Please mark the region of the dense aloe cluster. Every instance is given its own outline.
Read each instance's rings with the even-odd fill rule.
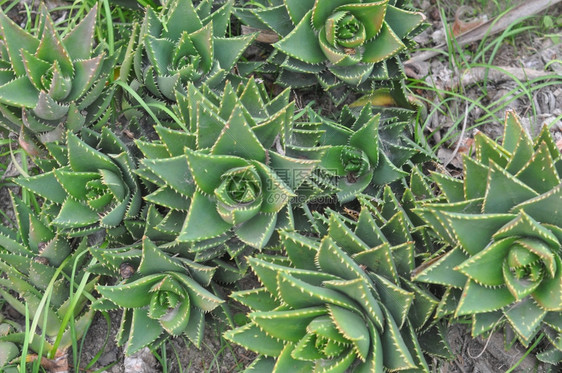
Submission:
[[[189,0],[167,1],[158,14],[148,6],[141,26],[135,26],[120,73],[122,79],[128,82],[142,100],[150,104],[177,102],[176,91],[184,93],[188,82],[199,85],[203,83],[212,88],[223,86],[226,79],[233,80],[231,70],[253,39],[253,35],[225,38],[226,31],[230,24],[230,16],[234,0],[227,1],[217,9],[213,10],[213,1],[202,1],[196,6]],[[129,97],[126,104],[134,106],[138,104],[136,97]]]
[[[424,15],[406,7],[401,0],[258,0],[254,1],[170,0],[151,2],[143,11],[126,13],[105,1],[103,10],[82,4],[76,20],[54,22],[45,5],[24,28],[0,11],[0,134],[18,133],[23,155],[18,176],[8,179],[14,209],[2,213],[0,235],[0,306],[17,311],[0,316],[0,368],[5,372],[25,371],[25,364],[68,370],[69,354],[97,312],[121,311],[117,343],[129,355],[181,336],[200,348],[208,322],[219,323],[224,339],[256,353],[247,372],[429,372],[438,369],[438,360],[451,358],[444,326],[455,321],[471,322],[474,337],[503,326],[510,328],[525,347],[541,341],[539,359],[554,365],[562,362],[562,156],[546,128],[532,141],[513,114],[508,115],[501,145],[480,133],[475,137],[476,158],[465,157],[462,179],[427,172],[435,167],[431,155],[412,139],[417,118],[404,94],[400,59],[412,44],[411,38],[423,28]],[[335,113],[322,112],[317,102],[302,102],[301,88],[315,85],[339,105],[350,91],[368,95]],[[275,33],[273,49],[254,43],[267,31]],[[244,53],[252,45],[261,61],[246,60]],[[117,26],[109,31],[95,22],[99,18]],[[245,33],[246,25],[257,29],[257,34]]]
[[[398,205],[395,213],[387,219],[383,216],[373,217],[366,207],[361,210],[356,221],[347,220],[334,212],[321,223],[326,229],[326,235],[318,241],[293,232],[283,231],[281,242],[286,258],[275,256],[260,256],[250,259],[251,267],[263,287],[234,293],[231,297],[252,309],[249,315],[250,322],[226,334],[226,338],[260,354],[252,366],[255,371],[284,371],[292,367],[301,371],[319,371],[326,369],[355,372],[412,369],[418,371],[430,371],[423,354],[429,350],[416,338],[416,331],[426,329],[438,302],[431,294],[407,280],[415,264],[415,244],[408,228],[412,228],[404,211]],[[439,342],[437,337],[428,348],[436,354]],[[387,189],[388,199],[397,198]],[[441,353],[446,354],[445,344]]]

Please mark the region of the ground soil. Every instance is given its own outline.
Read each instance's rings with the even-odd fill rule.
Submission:
[[[502,335],[496,332],[487,340],[473,339],[465,327],[456,325],[448,330],[449,341],[456,358],[449,362],[436,362],[436,371],[444,373],[464,373],[505,372],[522,358],[522,362],[512,372],[547,372],[549,368],[538,363],[532,353],[523,359],[526,350],[522,346],[516,345],[506,352]],[[172,339],[166,346],[167,372],[239,372],[252,361],[254,355],[220,339],[220,330],[225,327],[218,323],[208,323],[201,349],[196,349],[182,338]],[[122,348],[115,345],[115,337],[120,320],[120,312],[109,312],[110,323],[109,328],[104,317],[97,315],[86,336],[79,364],[83,370],[99,351],[103,350],[97,362],[86,371],[100,370],[112,373],[137,372],[159,372],[164,370],[151,351],[145,351],[130,358],[125,357]],[[534,92],[531,98],[523,96],[514,100],[496,114],[501,119],[505,110],[511,109],[521,116],[523,123],[532,133],[536,133],[543,124],[551,124],[551,129],[557,141],[562,140],[562,86],[549,86]],[[552,39],[539,34],[527,33],[501,45],[491,63],[500,66],[523,66],[542,71],[549,62],[562,57],[562,46],[554,44]],[[461,166],[460,159],[454,150],[459,140],[460,127],[452,128],[454,119],[446,113],[433,112],[428,106],[429,117],[425,131],[431,134],[430,146],[436,144],[448,134],[452,139],[444,142],[437,152],[442,161],[448,161],[450,173],[459,173]],[[414,2],[427,16],[430,27],[417,38],[421,46],[427,48],[441,42],[443,37],[443,24],[435,1],[421,0]],[[465,88],[464,94],[474,99],[483,95],[482,105],[488,105],[500,100],[518,84],[512,81],[506,80],[489,84],[483,89],[481,84]],[[491,121],[477,127],[478,121],[485,113],[477,108],[469,112],[465,131],[460,141],[466,141],[473,137],[476,131],[482,131],[493,137],[500,137],[503,123]],[[427,61],[427,72],[420,78],[430,84],[443,83],[459,72],[454,69],[446,58],[435,58]],[[477,16],[486,14],[490,19],[499,12],[491,0],[485,8],[479,7],[480,2],[475,0],[472,4]],[[11,211],[7,188],[0,188],[0,209],[10,215]],[[457,2],[450,0],[441,2],[448,19],[452,24]],[[322,100],[311,92],[297,93],[294,97],[301,106],[311,99]],[[437,104],[444,99],[429,91],[417,90],[415,93]],[[18,5],[9,15],[19,23],[26,22],[22,7]],[[452,101],[450,111],[463,116],[465,103]],[[558,6],[547,11],[554,17],[561,15],[562,8]],[[560,64],[551,63],[548,69],[559,74]],[[338,109],[324,102],[323,109],[329,112]],[[537,111],[530,116],[533,102]],[[162,349],[157,349],[155,353],[162,356]],[[559,371],[560,367],[551,368],[551,372]],[[18,189],[14,187],[12,191],[18,194]],[[540,19],[531,22],[541,23]]]

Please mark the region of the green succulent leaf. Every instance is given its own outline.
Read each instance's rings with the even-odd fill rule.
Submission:
[[[115,286],[98,286],[97,291],[106,299],[121,307],[128,308],[137,308],[147,306],[150,301],[150,295],[149,291],[156,282],[162,279],[166,275],[156,274],[154,275],[148,276],[132,282]]]
[[[166,186],[183,196],[189,196],[195,191],[195,187],[193,183],[193,177],[188,165],[188,159],[186,155],[181,155],[176,157],[157,159],[142,159],[142,165],[160,180],[166,180]]]
[[[306,327],[312,320],[320,316],[327,314],[327,310],[323,307],[313,307],[313,308],[283,311],[256,312],[251,314],[251,318],[257,325],[271,336],[280,339],[297,342],[306,334]]]
[[[530,298],[527,298],[521,302],[516,304],[505,313],[506,318],[507,318],[524,344],[527,345],[537,332],[544,317],[548,313],[545,309],[539,306]]]
[[[19,353],[19,349],[15,343],[7,341],[4,341],[0,342],[0,366],[5,366],[17,357],[18,357]]]
[[[90,52],[93,42],[93,40],[97,9],[97,3],[80,22],[80,23],[66,35],[62,41],[66,48],[72,60],[77,60],[88,59],[90,56]]]
[[[224,221],[216,209],[215,205],[204,195],[197,191],[193,196],[189,211],[181,234],[179,235],[178,240],[183,241],[192,241],[203,240],[217,237],[229,230],[231,226],[228,222]]]
[[[317,64],[325,60],[325,56],[318,42],[318,40],[311,23],[312,12],[308,11],[305,15],[288,35],[280,41],[275,44],[275,47],[286,54],[301,61],[312,64]]]
[[[463,249],[472,255],[476,255],[488,246],[493,235],[501,228],[514,219],[514,215],[508,214],[489,214],[485,216],[474,214],[470,214],[447,213],[446,218],[456,235],[457,239],[461,240]],[[479,234],[470,234],[470,232],[479,232]]]
[[[39,93],[32,83],[25,77],[19,77],[0,86],[0,98],[2,103],[12,106],[18,106],[28,108],[32,108],[36,106],[38,101],[38,93]]]
[[[270,336],[261,329],[256,324],[247,324],[246,326],[236,329],[227,331],[223,335],[226,339],[230,341],[267,356],[276,356],[280,355],[284,345],[282,341],[276,338]]]
[[[405,48],[405,46],[389,26],[384,22],[376,38],[372,41],[365,43],[365,51],[363,57],[365,62],[375,63],[384,60]]]
[[[25,70],[23,62],[19,58],[20,52],[18,51],[23,50],[31,53],[36,50],[39,44],[39,40],[22,29],[3,12],[0,12],[0,18],[2,34],[4,39],[10,60],[16,75],[21,76],[25,74]]]
[[[515,241],[515,238],[506,238],[506,239],[498,241],[488,247],[479,253],[473,256],[468,260],[459,265],[455,269],[461,272],[480,284],[488,286],[497,286],[505,283],[502,273],[502,268],[497,265],[498,262],[502,262],[503,258],[505,258]]]
[[[328,309],[333,322],[338,330],[346,340],[351,341],[354,346],[354,349],[357,354],[359,359],[363,361],[366,359],[371,344],[369,330],[366,321],[353,312],[337,306],[332,305],[328,305]]]
[[[394,33],[400,38],[402,38],[408,34],[422,23],[425,19],[424,15],[417,12],[410,11],[393,6],[388,6],[385,16],[385,20],[389,23]]]
[[[65,190],[61,187],[56,178],[54,172],[47,172],[42,174],[25,178],[18,178],[17,183],[23,187],[32,190],[39,195],[47,199],[57,203],[63,203],[66,197]]]

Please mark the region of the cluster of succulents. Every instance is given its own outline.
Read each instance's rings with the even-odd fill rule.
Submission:
[[[0,227],[0,297],[6,306],[30,318],[33,336],[30,340],[20,319],[8,317],[0,319],[0,369],[16,369],[31,358],[21,354],[30,348],[38,359],[65,356],[72,343],[87,328],[96,311],[122,310],[117,342],[128,355],[181,335],[200,348],[208,313],[230,326],[224,338],[258,354],[248,372],[336,372],[433,371],[432,358],[451,358],[444,332],[447,322],[470,320],[474,337],[501,326],[510,327],[525,347],[545,335],[539,359],[555,365],[562,361],[562,156],[546,128],[533,142],[513,114],[508,114],[502,145],[479,133],[475,138],[476,158],[465,157],[462,180],[436,173],[426,176],[428,154],[411,137],[416,118],[404,94],[400,59],[412,44],[411,38],[423,28],[424,15],[392,0],[296,0],[215,1],[169,0],[145,9],[125,34],[130,39],[125,51],[96,39],[97,5],[65,33],[59,31],[44,5],[31,33],[0,13],[0,123],[4,131],[16,133],[36,167],[25,166],[13,183],[21,188],[21,198],[12,193],[14,220]],[[339,105],[349,92],[370,94],[329,117],[311,103],[305,108],[290,100],[293,89],[317,84]],[[236,36],[238,23],[275,33],[278,40],[263,64],[243,60],[243,53],[258,37],[255,33]],[[281,91],[269,82],[271,72],[286,89]],[[231,314],[241,303],[247,311],[242,318]],[[241,288],[254,273],[254,289]]]
[[[375,218],[365,206],[354,221],[346,220],[334,211],[325,219],[326,235],[319,240],[288,231],[281,232],[281,243],[286,257],[260,255],[250,259],[251,267],[263,287],[232,293],[232,298],[250,308],[249,322],[225,334],[226,338],[260,354],[252,366],[255,371],[285,371],[292,367],[301,371],[321,371],[328,368],[337,371],[373,371],[377,372],[410,369],[418,371],[430,371],[423,354],[428,351],[416,336],[416,330],[426,329],[438,303],[433,295],[408,280],[410,272],[415,267],[415,245],[408,230],[405,212],[401,208],[387,220],[382,216]]]
[[[149,104],[154,103],[173,103],[177,101],[177,92],[184,93],[188,83],[199,85],[203,83],[212,88],[221,87],[227,80],[231,81],[236,79],[231,72],[244,51],[253,40],[254,35],[231,37],[225,37],[230,23],[230,16],[234,0],[229,0],[213,11],[210,1],[202,1],[196,7],[191,0],[167,1],[158,14],[151,8],[147,8],[142,24],[135,26],[120,73],[122,79],[127,82],[142,99]],[[124,107],[139,105],[135,97],[128,97]]]

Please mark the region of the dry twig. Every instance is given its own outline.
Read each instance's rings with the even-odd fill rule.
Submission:
[[[460,79],[451,79],[443,83],[443,88],[450,90],[460,86],[465,87],[475,84],[481,81],[487,80],[489,82],[497,83],[503,81],[509,80],[514,78],[520,81],[526,81],[548,76],[553,74],[552,73],[531,69],[519,67],[497,66],[492,68],[484,67],[473,67],[462,71]]]

